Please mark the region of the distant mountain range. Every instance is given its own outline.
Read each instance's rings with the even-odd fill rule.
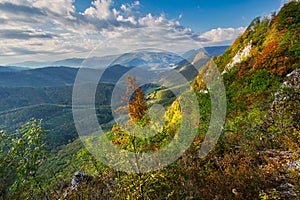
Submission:
[[[200,52],[204,52],[205,53],[209,56],[213,56],[216,57],[222,55],[229,46],[209,46],[211,47],[206,47],[199,49],[193,49],[184,53],[182,56],[185,60],[190,61]]]
[[[117,56],[118,55],[114,55],[112,56],[96,57],[92,57],[87,59],[83,58],[71,58],[55,61],[51,62],[47,62],[27,61],[18,63],[14,63],[7,66],[5,67],[15,66],[19,67],[34,68],[53,67],[63,66],[68,67],[74,67],[76,68],[81,66],[84,61],[85,66],[87,67],[94,68],[94,63],[98,63],[96,64],[103,66],[103,68],[111,63]]]
[[[199,49],[200,50],[192,50],[185,53],[182,57],[172,53],[167,52],[147,51],[148,50],[128,53],[122,55],[116,58],[116,56],[96,57],[92,57],[87,59],[79,58],[74,58],[57,61],[50,63],[26,62],[24,67],[19,67],[20,63],[12,66],[6,66],[0,67],[0,87],[47,87],[73,85],[79,68],[81,64],[90,70],[98,70],[90,74],[98,74],[100,70],[104,70],[105,66],[110,66],[106,68],[100,81],[108,83],[115,83],[126,72],[135,67],[144,67],[146,66],[149,71],[161,72],[166,71],[172,68],[178,69],[184,73],[188,79],[192,78],[196,72],[191,73],[190,68],[181,69],[179,68],[190,63],[199,53],[204,51]],[[223,46],[221,47],[207,47],[204,52],[206,51],[212,55],[218,54],[224,51],[227,48]],[[49,63],[50,67],[34,68],[35,69],[25,67],[40,65]],[[189,61],[182,59],[190,57]]]
[[[127,67],[143,67],[147,66],[150,70],[161,71],[165,71],[169,69],[170,67],[175,66],[181,61],[184,59],[180,56],[173,53],[167,52],[156,52],[150,51],[144,50],[146,51],[140,51],[128,53],[126,53],[122,55],[115,59],[111,65],[119,64],[120,65]]]
[[[167,67],[173,66],[179,63],[184,59],[192,58],[197,55],[200,51],[204,51],[206,53],[210,56],[218,56],[222,54],[230,46],[213,46],[209,47],[205,47],[200,49],[194,49],[187,52],[181,55],[176,54],[168,52],[159,52],[143,50],[135,52],[126,53],[121,55],[112,55],[100,57],[80,58],[72,58],[60,60],[52,62],[43,62],[29,61],[18,63],[14,63],[4,67],[17,69],[20,68],[30,68],[55,67],[61,66],[68,67],[75,67],[75,68],[83,66],[89,68],[98,69],[102,69],[116,64],[125,66],[126,67],[136,67],[140,66],[147,65],[154,70],[163,70]],[[0,68],[0,72],[4,70]],[[9,71],[7,68],[5,71]]]
[[[20,67],[8,66],[0,66],[0,72],[13,72],[25,70],[30,69],[25,67]]]
[[[0,87],[36,87],[57,86],[69,85],[73,84],[77,73],[78,69],[74,68],[64,67],[47,67],[45,68],[31,69],[27,70],[11,71],[6,71],[0,72]]]

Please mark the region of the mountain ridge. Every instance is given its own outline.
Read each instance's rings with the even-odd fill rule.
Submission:
[[[195,94],[198,101],[199,110],[190,109],[187,114],[195,118],[198,113],[200,121],[194,124],[184,120],[180,103],[190,103],[189,98],[182,98],[172,103],[166,109],[166,115],[163,129],[159,126],[158,134],[148,138],[139,138],[127,133],[117,123],[104,135],[116,146],[122,149],[122,153],[126,151],[141,153],[147,152],[154,153],[168,145],[173,140],[179,141],[180,134],[176,134],[183,124],[187,124],[187,129],[192,128],[198,132],[189,148],[173,163],[161,169],[144,173],[123,173],[98,161],[79,140],[70,139],[69,144],[48,156],[40,167],[40,175],[45,194],[55,199],[66,197],[72,199],[82,198],[121,199],[274,199],[300,199],[299,177],[300,141],[300,101],[299,97],[300,65],[300,3],[293,1],[282,7],[280,11],[271,17],[254,19],[249,26],[221,56],[213,58],[211,62],[204,63],[194,80],[191,76],[192,86],[185,92]],[[223,129],[215,145],[205,157],[198,156],[211,126],[212,111],[219,112],[218,108],[212,107],[211,98],[217,99],[215,94],[210,93],[205,81],[211,76],[216,67],[220,70],[226,92],[227,110],[225,124],[215,124]],[[47,121],[56,132],[61,140],[64,133],[69,140],[70,133],[74,134],[65,120],[70,120],[71,112],[56,106],[38,106],[36,117],[45,112]],[[72,180],[73,175],[78,169],[90,174],[91,181],[81,182],[79,187],[74,188],[74,180],[78,181],[78,172]],[[6,120],[11,121],[22,118],[22,110],[15,115],[7,116],[0,116],[0,120]],[[190,76],[189,65],[178,67],[186,76]],[[102,139],[97,136],[86,141],[88,145]],[[140,157],[136,156],[132,163],[133,167],[139,166]],[[21,188],[15,195],[20,196],[30,196]],[[123,164],[128,161],[128,157],[118,157],[117,161]],[[23,112],[26,117],[34,114],[30,109]],[[169,100],[171,95],[157,96],[163,100]],[[114,159],[116,155],[104,151]],[[4,182],[3,188],[12,187]],[[159,166],[162,162],[158,160],[155,164]],[[194,60],[202,57],[200,53]],[[4,165],[4,169],[12,169]],[[49,134],[50,138],[56,134]],[[111,100],[107,99],[108,105]],[[52,115],[55,120],[51,121]],[[99,118],[104,119],[104,115]]]
[[[82,65],[86,67],[93,68],[94,63],[97,63],[97,68],[104,68],[114,63],[113,65],[118,64],[128,66],[135,66],[129,63],[127,64],[122,63],[118,62],[117,64],[116,60],[118,60],[131,53],[126,53],[122,55],[110,55],[98,57],[82,58],[69,58],[55,61],[47,62],[28,61],[6,65],[7,67],[12,66],[19,67],[36,68],[49,67],[54,66],[52,67],[58,66],[73,67],[77,68],[81,66]],[[223,53],[228,46],[207,46],[209,47],[205,47],[195,50],[197,49],[190,50],[190,54],[192,51],[195,55],[200,51],[205,51],[211,56],[217,56]],[[166,54],[171,54],[182,57],[182,59],[187,59],[186,55],[187,55],[188,52],[186,52],[181,55],[177,55],[172,53],[167,53],[166,51]],[[138,52],[131,52],[132,54],[136,54]],[[168,64],[178,64],[175,62],[171,63]]]

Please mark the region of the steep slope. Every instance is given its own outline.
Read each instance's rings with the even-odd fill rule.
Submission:
[[[227,104],[227,118],[220,141],[211,155],[211,160],[216,166],[210,166],[210,179],[205,179],[215,187],[209,189],[212,193],[225,195],[228,199],[234,198],[241,199],[274,199],[278,198],[287,199],[298,199],[300,195],[299,176],[294,176],[291,172],[299,173],[299,155],[300,141],[299,112],[300,102],[299,78],[300,60],[299,52],[300,46],[299,40],[300,32],[300,2],[292,1],[284,6],[279,13],[275,13],[270,17],[256,18],[245,31],[222,56],[215,58],[214,60],[223,76],[224,83],[226,88]],[[207,71],[211,65],[207,65],[201,71],[194,83],[194,90],[199,91],[205,90],[206,86],[203,77],[208,76]],[[250,190],[253,195],[247,195]],[[212,169],[219,172],[215,174]],[[213,177],[218,181],[213,181]],[[199,95],[203,97],[204,93]]]
[[[271,18],[255,19],[248,28],[223,55],[215,59],[218,69],[222,72],[227,98],[227,116],[219,142],[205,158],[199,158],[199,150],[209,127],[211,106],[210,102],[211,94],[203,92],[206,88],[205,80],[210,76],[210,70],[213,64],[209,63],[202,67],[199,74],[193,83],[193,89],[197,94],[201,117],[198,128],[199,132],[192,145],[176,162],[165,168],[157,171],[143,174],[121,174],[108,167],[101,166],[101,171],[110,171],[110,177],[119,177],[112,180],[118,182],[112,191],[115,198],[125,198],[129,196],[135,198],[163,199],[167,198],[180,199],[190,198],[201,199],[299,199],[300,195],[298,161],[300,157],[299,112],[300,100],[299,81],[299,59],[298,52],[300,2],[292,2],[285,5],[278,14],[274,14]],[[174,102],[167,112],[168,119],[162,132],[156,136],[151,138],[151,144],[146,140],[138,140],[134,148],[144,148],[148,151],[153,151],[169,142],[174,135],[180,123],[181,114],[178,102]],[[131,145],[130,136],[125,134],[116,126],[107,136],[112,139],[113,143],[126,150],[134,151]],[[100,180],[108,180],[108,178],[95,175]],[[272,109],[274,101],[279,103]],[[152,191],[146,194],[142,191]],[[179,68],[184,70],[186,66]]]
[[[270,17],[266,17],[262,19],[258,17],[252,21],[252,22],[246,30],[223,55],[219,57],[215,60],[221,71],[232,67],[235,65],[239,64],[239,74],[242,74],[245,69],[265,69],[269,71],[273,74],[283,76],[289,73],[293,70],[299,67],[300,51],[299,47],[300,45],[300,39],[299,35],[300,29],[300,23],[299,2],[293,0],[292,2],[284,6],[278,14],[273,13]]]
[[[193,89],[197,95],[199,105],[200,121],[194,128],[198,130],[198,134],[190,148],[175,162],[159,170],[146,173],[128,173],[120,172],[100,163],[85,149],[79,151],[81,146],[78,140],[63,148],[58,154],[50,157],[49,162],[54,162],[55,171],[60,172],[49,177],[56,182],[50,188],[58,193],[53,196],[63,197],[63,188],[68,189],[71,184],[59,183],[54,180],[68,179],[70,183],[72,177],[67,177],[75,170],[80,169],[93,175],[92,183],[83,183],[81,188],[72,191],[70,199],[79,197],[88,199],[92,196],[104,199],[241,199],[300,199],[299,175],[300,141],[299,112],[300,101],[299,80],[299,42],[300,2],[293,1],[283,7],[281,11],[270,18],[260,19],[255,19],[247,29],[222,56],[214,59],[223,77],[227,98],[227,116],[221,136],[217,144],[211,152],[204,158],[199,157],[199,150],[209,127],[211,112],[210,94],[201,91],[207,90],[204,76],[209,76],[209,69],[213,66],[212,62],[203,66],[193,84]],[[167,121],[163,130],[156,135],[150,138],[136,140],[115,126],[107,135],[115,145],[132,152],[139,148],[148,152],[153,152],[167,144],[175,137],[182,118],[179,103],[175,101],[166,113]],[[52,165],[48,163],[45,167],[50,171]],[[76,166],[76,169],[71,169],[66,166]],[[106,192],[109,187],[110,193]]]

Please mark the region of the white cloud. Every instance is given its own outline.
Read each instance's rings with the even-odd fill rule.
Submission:
[[[74,6],[74,0],[1,0],[0,5],[0,23],[1,27],[0,34],[0,56],[1,64],[6,63],[27,60],[37,60],[44,61],[54,59],[60,59],[70,57],[86,57],[94,48],[94,53],[98,56],[123,53],[140,48],[158,48],[179,53],[192,49],[198,48],[202,45],[218,44],[228,40],[232,40],[243,31],[243,28],[233,29],[234,28],[221,29],[223,28],[214,29],[199,36],[190,29],[182,26],[179,21],[167,19],[164,14],[156,16],[151,13],[143,15],[139,12],[140,2],[136,1],[130,4],[123,4],[120,8],[113,7],[113,0],[94,0],[89,8],[82,13],[78,12]]]
[[[123,4],[122,3],[121,8],[123,11],[129,10],[128,9],[125,4]]]
[[[122,10],[126,13],[128,14],[128,13],[132,14],[133,10],[138,8],[140,6],[140,2],[138,1],[133,2],[135,3],[129,4],[122,4],[120,8]]]
[[[60,15],[60,17],[71,17],[71,13],[75,13],[75,8],[73,5],[73,4],[75,0],[53,0],[49,1],[41,0],[37,0],[35,1],[31,1],[33,7],[40,8],[41,10],[45,10],[49,12],[52,12],[58,15]]]
[[[92,2],[92,6],[86,9],[84,13],[86,15],[88,15],[97,18],[101,20],[102,19],[106,20],[111,18],[113,17],[113,13],[110,8],[112,4],[112,0],[94,0],[96,1]]]
[[[200,35],[198,38],[203,40],[203,43],[206,44],[216,45],[217,44],[225,44],[229,42],[231,42],[235,39],[241,34],[245,31],[245,27],[239,27],[237,28],[219,28],[213,29]]]
[[[136,25],[137,23],[134,17],[131,16],[127,18],[125,18],[121,15],[118,15],[117,17],[117,21],[124,22],[130,22],[132,24]]]
[[[133,5],[135,6],[139,6],[140,4],[140,2],[139,1],[135,1]]]
[[[49,1],[43,0],[1,0],[1,3],[4,4],[6,4],[5,3],[14,5],[23,6],[24,9],[27,5],[27,7],[30,8],[40,9],[46,12],[49,12],[63,16],[68,16],[69,14],[70,13],[75,12],[75,8],[74,8],[73,4],[75,0],[53,0]]]

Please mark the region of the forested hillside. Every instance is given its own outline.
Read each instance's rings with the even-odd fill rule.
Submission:
[[[181,110],[180,101],[190,104],[190,99],[185,98],[187,94],[195,92],[198,100],[199,110],[191,110],[189,116],[200,116],[200,122],[193,128],[197,130],[197,134],[190,148],[175,162],[159,170],[145,173],[133,173],[118,171],[101,163],[84,147],[79,139],[60,147],[57,153],[44,151],[44,142],[41,138],[46,137],[41,124],[35,121],[24,125],[21,131],[14,134],[1,133],[0,159],[1,177],[0,195],[2,199],[168,199],[300,199],[300,193],[300,98],[300,2],[292,1],[282,7],[281,11],[268,17],[256,18],[241,36],[220,56],[215,58],[201,68],[198,75],[192,82],[192,87],[171,104],[166,104],[166,122],[156,135],[146,138],[138,138],[133,134],[127,134],[123,127],[116,124],[104,135],[115,145],[125,150],[136,153],[143,152],[155,152],[169,144],[176,135],[179,126],[186,122]],[[210,69],[216,65],[222,75],[226,91],[227,107],[227,116],[218,142],[205,158],[200,158],[199,151],[208,129],[211,118],[211,97],[205,81],[210,75]],[[127,80],[128,89],[137,89],[127,106],[121,109],[128,109],[131,121],[128,126],[136,122],[141,128],[149,124],[150,118],[144,115],[151,104],[144,99],[144,91],[135,87],[134,77]],[[78,171],[82,173],[76,173],[75,182],[71,183],[73,174]],[[162,97],[156,101],[169,102]],[[134,164],[138,166],[139,158],[137,158]],[[60,102],[67,107],[68,103]],[[27,162],[23,157],[18,155],[25,155]],[[92,141],[96,138],[87,138]]]

